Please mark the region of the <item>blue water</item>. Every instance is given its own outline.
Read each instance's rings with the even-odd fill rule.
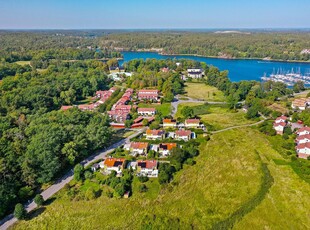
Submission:
[[[301,63],[279,62],[272,61],[252,60],[240,60],[222,59],[201,57],[191,56],[167,56],[152,52],[122,52],[124,59],[120,64],[127,62],[134,59],[143,59],[145,60],[149,58],[162,59],[189,59],[197,61],[206,63],[217,67],[221,70],[228,70],[230,79],[237,82],[243,80],[258,80],[266,73],[268,77],[268,75],[281,69],[283,71],[291,71],[293,67],[293,71],[299,70],[303,74],[310,73],[310,63]]]

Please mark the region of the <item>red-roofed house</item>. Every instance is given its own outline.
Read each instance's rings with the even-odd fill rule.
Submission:
[[[142,89],[143,90],[139,90],[137,94],[139,100],[153,100],[157,101],[158,100],[159,94],[158,90],[154,90]]]
[[[158,167],[158,162],[155,160],[138,160],[137,163],[137,172],[141,175],[149,177],[158,177],[158,170],[157,165]]]
[[[302,127],[304,128],[300,128],[297,132],[298,135],[303,135],[310,134],[310,127]]]
[[[129,113],[120,111],[112,110],[113,111],[108,111],[108,114],[111,120],[113,120],[119,123],[122,123],[126,121],[129,117]]]
[[[116,171],[118,175],[119,174],[121,173],[125,166],[125,159],[107,158],[102,162],[98,165],[102,168],[108,173],[111,173],[111,171]]]
[[[61,106],[61,110],[64,111],[68,110],[69,109],[73,108],[73,106]]]
[[[296,142],[297,144],[301,144],[310,142],[310,134],[304,134],[306,135],[301,135],[296,138]]]
[[[182,140],[187,141],[191,139],[192,133],[190,130],[177,130],[175,133],[175,139],[178,140]]]
[[[147,142],[131,142],[130,145],[130,152],[134,155],[146,155],[149,146]]]
[[[156,113],[156,109],[154,108],[138,108],[137,113],[138,111],[138,115],[145,116],[154,116]]]
[[[162,156],[166,156],[170,155],[170,151],[174,148],[177,148],[177,144],[175,143],[161,143],[159,146],[159,152]]]
[[[185,121],[185,127],[188,128],[199,128],[200,126],[200,119],[188,119],[186,120]]]
[[[309,142],[307,143],[303,143],[296,146],[297,154],[299,158],[307,159],[310,155],[310,144]]]
[[[276,130],[277,134],[282,135],[283,135],[284,128],[285,128],[287,124],[285,122],[281,122],[279,123],[275,123],[273,124],[273,128]]]
[[[283,116],[278,117],[275,121],[275,123],[280,123],[283,122],[281,123],[285,122],[286,123],[288,118],[287,117],[282,115]]]
[[[176,120],[170,119],[163,119],[163,127],[176,127],[177,123]]]
[[[148,129],[146,132],[146,139],[151,140],[163,140],[165,136],[165,131],[163,130],[152,130]]]

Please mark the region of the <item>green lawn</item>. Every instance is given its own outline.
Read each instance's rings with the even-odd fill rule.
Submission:
[[[186,93],[185,95],[195,99],[201,99],[209,101],[225,101],[225,97],[223,93],[223,92],[212,86],[207,85],[203,83],[186,83],[185,91]]]
[[[210,113],[209,114],[201,115],[200,116],[203,122],[204,122],[212,126],[214,130],[218,130],[234,126],[249,124],[256,122],[245,118],[245,114],[242,110],[234,111],[221,106],[211,106],[209,111]]]
[[[156,108],[157,111],[161,112],[163,116],[167,116],[170,115],[171,111],[171,104],[169,103],[157,104],[153,104],[139,103],[138,106],[140,108]]]
[[[186,106],[193,107],[199,106],[204,104],[204,102],[184,102],[186,103],[182,103],[178,105],[178,109],[175,115],[176,118],[181,117],[179,118],[183,118],[182,114],[181,113],[182,109]]]

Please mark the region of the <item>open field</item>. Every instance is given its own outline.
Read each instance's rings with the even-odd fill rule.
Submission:
[[[209,110],[210,114],[200,115],[202,121],[210,125],[210,128],[211,126],[213,130],[218,130],[234,126],[243,125],[254,123],[256,122],[245,118],[245,113],[241,110],[236,111],[232,111],[224,107],[216,106],[211,105]]]
[[[152,229],[166,229],[172,226],[182,229],[187,229],[191,227],[198,229],[210,228],[220,221],[228,218],[246,203],[250,208],[243,212],[238,221],[234,222],[234,229],[309,229],[310,225],[309,213],[310,201],[309,194],[310,186],[298,177],[290,167],[276,165],[272,159],[282,159],[281,155],[273,149],[264,135],[251,128],[245,128],[212,135],[210,142],[201,144],[201,154],[196,158],[197,164],[193,166],[187,166],[177,174],[172,184],[161,189],[156,179],[152,179],[146,183],[149,189],[146,193],[139,193],[137,189],[140,182],[135,179],[133,183],[133,196],[129,199],[107,198],[104,194],[95,200],[85,201],[70,201],[63,191],[59,193],[57,198],[52,204],[48,205],[43,213],[29,221],[20,221],[13,229],[44,229],[48,228],[57,229],[144,229],[146,224]],[[271,187],[266,190],[260,201],[254,202],[253,197],[257,196],[262,180],[262,162],[266,164],[273,180]]]
[[[171,112],[171,105],[170,103],[156,104],[149,104],[141,103],[137,106],[140,108],[156,108],[157,111],[162,113],[163,116],[168,116]]]
[[[24,66],[25,65],[30,65],[30,61],[18,61],[14,63],[16,63],[16,64]]]
[[[285,106],[285,102],[278,102],[273,104],[267,107],[269,108],[269,109],[277,111],[282,113],[283,114],[288,113],[289,111]]]
[[[192,98],[196,99],[200,99],[210,101],[225,101],[225,97],[223,93],[223,92],[212,86],[207,85],[203,83],[186,83],[185,91],[186,93],[185,95]]]
[[[178,118],[178,117],[183,118],[182,114],[181,113],[182,109],[186,106],[193,107],[197,106],[202,105],[205,103],[203,102],[186,102],[184,103],[180,103],[178,106],[177,113],[176,111],[175,117]]]

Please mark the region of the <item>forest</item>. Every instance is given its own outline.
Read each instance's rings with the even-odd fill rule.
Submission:
[[[96,91],[109,88],[110,81],[105,74],[107,68],[106,64],[100,61],[79,61],[77,62],[57,62],[50,64],[44,72],[39,72],[29,66],[20,68],[13,64],[12,72],[6,71],[0,84],[0,199],[0,218],[10,211],[17,202],[24,202],[33,196],[42,185],[51,182],[71,165],[75,164],[96,150],[105,146],[110,142],[112,131],[109,127],[109,119],[99,113],[85,112],[75,109],[64,111],[59,110],[61,106],[74,103],[89,96],[93,96]],[[11,65],[5,62],[4,66]]]
[[[293,61],[310,61],[310,54],[301,54],[302,50],[310,48],[310,33],[292,32],[264,32],[242,33],[212,33],[176,32],[143,32],[121,33],[114,33],[101,37],[103,46],[108,47],[133,51],[155,48],[156,49],[162,49],[162,54],[173,54],[196,55],[227,58],[257,58],[259,59],[268,58],[276,60]]]

